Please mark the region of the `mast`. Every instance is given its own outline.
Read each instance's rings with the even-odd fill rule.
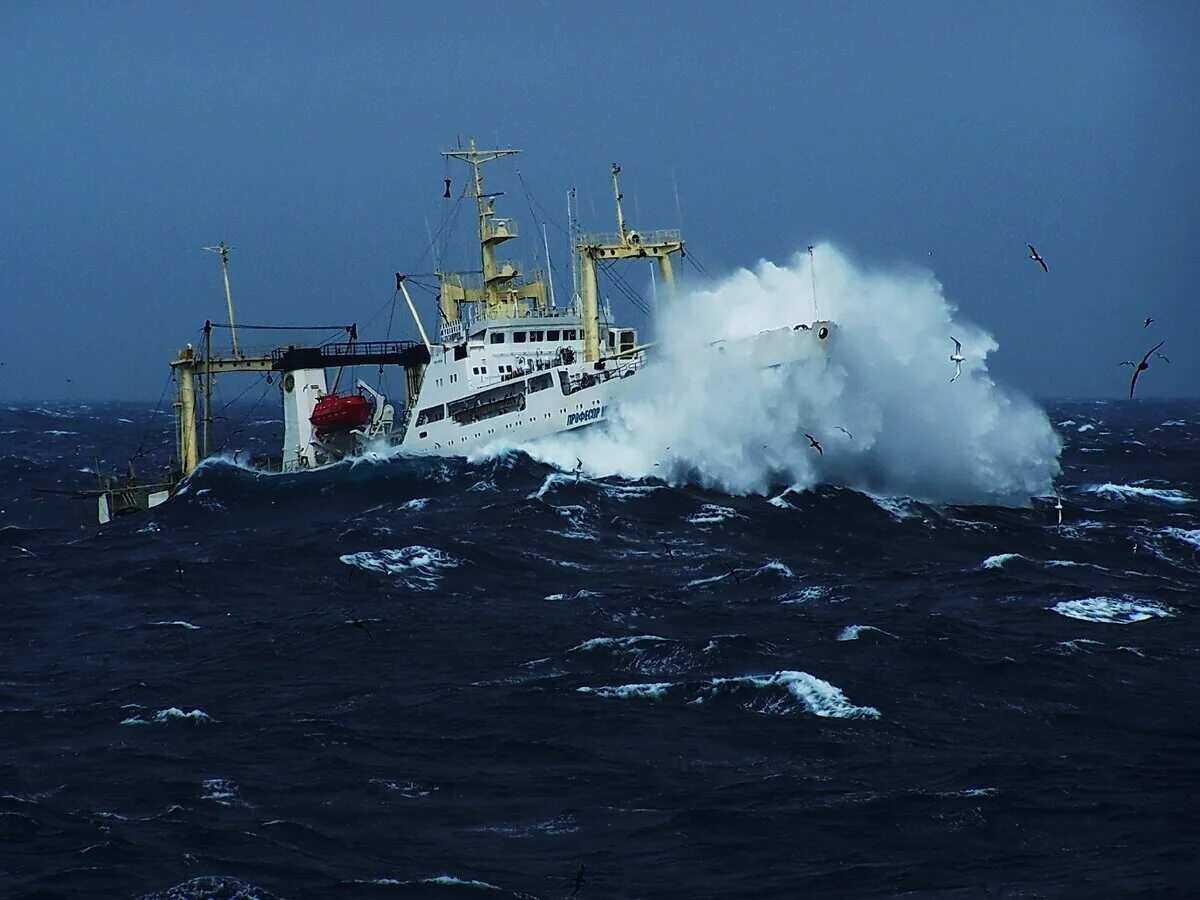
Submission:
[[[611,171],[616,208],[617,234],[579,234],[575,240],[575,249],[582,267],[581,314],[584,336],[584,359],[590,362],[600,359],[598,291],[595,268],[597,260],[611,260],[635,258],[652,258],[657,262],[659,276],[667,290],[668,298],[674,293],[674,275],[670,255],[684,250],[684,244],[677,229],[642,233],[627,227],[621,205],[622,195],[619,186],[620,166],[613,162]]]
[[[543,233],[544,246],[546,258],[547,274],[549,284],[550,298],[551,306],[556,308],[556,302],[554,288],[552,264],[551,263],[546,226],[544,223],[542,227]]]
[[[240,356],[237,340],[228,269],[228,252],[234,248],[227,246],[222,242],[216,246],[202,247],[203,250],[220,254],[227,307],[228,317],[231,334],[231,343],[234,356]]]
[[[580,294],[580,281],[578,261],[578,256],[574,249],[578,243],[578,225],[575,211],[576,197],[576,187],[571,187],[567,193],[567,204],[569,235],[572,249],[571,260],[572,286],[572,305],[575,312],[579,314]]]
[[[204,328],[205,338],[205,353],[204,406],[202,445],[201,457],[206,459],[209,454],[210,431],[212,420],[211,400],[213,380],[212,373],[211,333],[212,329],[211,322],[206,320]]]

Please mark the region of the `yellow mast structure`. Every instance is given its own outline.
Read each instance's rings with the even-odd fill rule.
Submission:
[[[626,227],[621,204],[623,197],[619,187],[620,166],[613,162],[611,173],[616,207],[617,234],[594,233],[581,235],[577,241],[576,252],[581,263],[581,309],[585,361],[594,361],[601,358],[598,291],[596,272],[596,261],[638,258],[654,258],[657,262],[660,278],[667,287],[668,296],[673,295],[674,284],[673,268],[670,255],[685,249],[678,229],[656,231],[643,234]]]
[[[476,200],[481,261],[481,276],[477,285],[468,274],[438,272],[441,283],[441,316],[447,324],[461,321],[461,305],[467,303],[478,303],[478,317],[489,319],[547,314],[546,287],[536,272],[532,281],[522,280],[518,262],[511,260],[497,260],[496,251],[501,244],[519,236],[515,220],[496,217],[495,198],[500,194],[488,194],[484,192],[481,168],[484,163],[518,154],[519,150],[479,150],[472,139],[468,148],[442,152],[442,156],[465,162],[472,168],[472,179],[469,191],[465,196]]]

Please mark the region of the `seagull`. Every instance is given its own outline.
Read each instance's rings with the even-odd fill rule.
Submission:
[[[810,446],[818,451],[819,454],[823,456],[823,449],[820,443],[811,435],[806,433],[805,436],[810,442]]]
[[[1058,521],[1058,525],[1062,526],[1063,510],[1063,506],[1061,497],[1056,491],[1056,506]]]
[[[1149,326],[1155,320],[1151,317],[1144,318],[1144,328],[1148,328]]]
[[[1169,359],[1160,353],[1155,353],[1156,358],[1162,359],[1165,362],[1169,363],[1170,361]]]
[[[1027,244],[1030,251],[1030,256],[1029,258],[1039,263],[1042,267],[1044,271],[1048,272],[1048,267],[1045,261],[1038,253],[1032,244]]]
[[[446,178],[444,181],[445,186],[444,191],[443,198],[448,199],[451,197],[450,189],[451,187],[451,179]]]
[[[949,380],[952,384],[961,374],[961,363],[966,359],[961,353],[961,343],[951,335],[951,339],[955,345],[955,352],[949,356],[950,361],[954,362],[956,366],[956,374]]]
[[[841,426],[834,426],[836,428],[844,433],[852,440],[854,439],[852,434],[848,430]]]
[[[1129,395],[1130,399],[1133,399],[1136,382],[1140,373],[1149,367],[1147,360],[1151,355],[1156,353],[1161,346],[1166,342],[1163,340],[1145,354],[1140,362],[1135,368],[1131,379]]]
[[[730,573],[735,580],[735,582],[740,584],[740,579],[735,568],[731,564],[724,560],[722,560],[723,564],[727,567]]]

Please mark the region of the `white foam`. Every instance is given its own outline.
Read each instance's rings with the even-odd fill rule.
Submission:
[[[1015,559],[1023,559],[1024,557],[1018,553],[1004,553],[988,557],[983,562],[980,568],[991,569],[997,569],[1001,568],[1007,563]]]
[[[201,799],[214,801],[224,806],[245,805],[239,796],[240,788],[230,780],[221,778],[213,778],[202,781],[202,794]]]
[[[175,621],[158,621],[149,623],[154,626],[178,626],[190,630],[199,630],[201,626],[197,626],[189,622],[181,620]]]
[[[1193,498],[1181,491],[1173,489],[1156,489],[1133,485],[1106,483],[1101,485],[1089,485],[1082,487],[1083,491],[1123,501],[1134,499],[1148,498],[1176,504],[1184,504],[1194,502]]]
[[[864,632],[875,632],[895,638],[897,636],[880,628],[867,625],[851,625],[844,627],[837,637],[837,641],[850,641],[857,640]]]
[[[840,689],[826,681],[801,671],[780,671],[770,676],[744,676],[736,678],[714,678],[711,683],[715,687],[727,684],[749,684],[759,688],[783,687],[811,713],[822,718],[880,718],[880,711],[873,707],[853,705]]]
[[[418,545],[398,549],[386,549],[378,551],[365,551],[339,556],[340,562],[371,572],[400,576],[411,586],[426,590],[434,590],[442,577],[439,571],[456,567],[460,564],[458,560],[443,551]]]
[[[645,683],[593,688],[586,686],[582,686],[576,689],[579,693],[593,694],[600,697],[625,699],[634,698],[644,698],[659,699],[674,685],[670,683]]]
[[[1161,534],[1179,541],[1190,545],[1194,548],[1200,550],[1200,529],[1188,530],[1175,527],[1168,527],[1161,530]]]
[[[1175,615],[1176,611],[1170,607],[1155,601],[1124,598],[1097,597],[1059,602],[1049,609],[1063,616],[1086,621],[1114,624],[1129,624],[1157,617],[1167,618]]]
[[[802,252],[784,266],[762,261],[753,271],[741,270],[670,305],[660,316],[658,358],[635,377],[636,389],[615,405],[608,424],[540,440],[530,453],[562,469],[572,469],[578,456],[590,473],[637,479],[660,475],[663,447],[670,447],[672,473],[733,494],[767,494],[773,484],[791,483],[800,491],[824,482],[888,496],[913,497],[936,502],[1028,504],[1028,498],[1048,492],[1057,473],[1061,440],[1044,413],[1030,401],[993,383],[986,359],[999,346],[990,334],[959,319],[933,275],[925,271],[870,271],[856,265],[834,247],[822,243],[814,253],[820,273],[820,314],[838,324],[829,345],[827,366],[791,365],[768,368],[754,342],[762,332],[813,321],[810,256]],[[964,341],[964,376],[951,385],[950,333]],[[825,446],[823,457],[810,447],[803,434],[814,434]],[[726,353],[713,352],[712,342],[723,340]],[[855,435],[842,440],[839,426]]]
[[[831,593],[830,588],[823,586],[815,585],[811,585],[803,588],[787,598],[780,601],[783,605],[795,604],[798,605],[825,598]]]
[[[613,647],[628,650],[640,650],[637,645],[641,643],[670,643],[669,639],[654,635],[639,635],[624,637],[605,637],[590,639],[571,648],[566,652],[583,651],[589,651]]]
[[[1086,424],[1078,426],[1077,430],[1078,433],[1083,433],[1094,430],[1096,426],[1092,424]]]
[[[164,724],[173,720],[190,720],[198,724],[204,722],[216,722],[210,716],[200,709],[194,709],[188,713],[176,707],[171,707],[156,712],[151,719],[143,719],[140,714],[129,717],[121,721],[121,725],[131,725]]]
[[[714,504],[706,504],[701,507],[700,511],[687,517],[685,521],[696,525],[717,524],[732,519],[744,519],[745,517],[731,508]]]
[[[762,566],[756,569],[752,574],[756,577],[761,574],[772,573],[776,573],[783,577],[790,578],[795,577],[793,571],[784,563],[778,560],[770,560]]]
[[[425,509],[429,502],[429,498],[413,498],[403,504],[400,508],[405,510],[418,511]]]

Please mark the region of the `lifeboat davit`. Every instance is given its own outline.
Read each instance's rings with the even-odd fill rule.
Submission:
[[[310,419],[313,426],[321,433],[346,431],[361,427],[369,421],[372,413],[372,405],[363,395],[355,393],[329,394],[318,399]]]

